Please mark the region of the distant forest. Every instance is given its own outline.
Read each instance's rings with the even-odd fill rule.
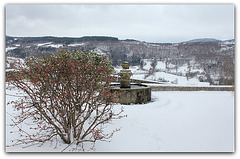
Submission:
[[[87,36],[76,38],[78,37],[55,37],[51,36],[37,37],[14,37],[6,36],[6,43],[12,40],[15,43],[19,43],[17,42],[24,43],[34,43],[51,42],[55,43],[70,44],[80,42],[97,41],[118,41],[118,38],[113,37],[101,36]]]

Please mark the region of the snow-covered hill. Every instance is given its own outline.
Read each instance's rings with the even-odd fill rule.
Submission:
[[[230,40],[222,41],[214,39],[199,39],[186,43],[150,43],[134,40],[118,40],[117,38],[105,37],[66,38],[48,37],[29,38],[25,37],[19,38],[7,37],[6,40],[6,56],[21,58],[27,58],[33,56],[38,57],[51,55],[53,53],[58,53],[59,49],[72,51],[76,49],[82,51],[92,51],[97,52],[112,61],[112,65],[116,67],[120,66],[122,62],[127,61],[133,66],[135,66],[139,68],[136,73],[139,74],[139,71],[145,73],[144,78],[154,80],[164,80],[165,77],[158,77],[159,72],[163,72],[168,74],[172,74],[190,79],[195,78],[202,82],[207,82],[211,84],[230,85],[234,85],[235,59],[235,40]]]
[[[201,42],[205,43],[203,42],[221,42],[221,40],[219,40],[211,38],[204,38],[200,39],[195,39],[183,42],[184,43],[190,43]]]

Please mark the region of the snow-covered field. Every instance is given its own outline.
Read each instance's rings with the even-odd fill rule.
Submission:
[[[161,83],[165,85],[174,86],[202,86],[206,87],[207,86],[211,86],[209,82],[200,82],[197,76],[188,79],[186,78],[188,77],[184,76],[187,71],[187,65],[186,65],[179,67],[178,72],[182,74],[182,76],[178,75],[177,75],[176,71],[172,70],[167,70],[164,63],[160,61],[157,62],[157,64],[156,68],[158,71],[148,75],[150,69],[152,69],[151,62],[153,60],[145,59],[144,60],[145,64],[141,70],[139,66],[130,66],[129,70],[130,69],[132,73],[133,73],[131,77],[132,79],[145,80]],[[13,63],[17,60],[20,60],[21,62],[25,61],[23,59],[12,57],[7,57],[6,68],[9,68],[11,63]],[[60,45],[56,44],[46,43],[42,43],[44,44],[37,44],[40,46],[46,46],[57,47],[57,48],[61,47]],[[94,52],[98,52],[101,55],[105,55],[108,54],[100,49],[95,49]],[[121,66],[115,66],[114,69],[115,69],[115,73],[119,73],[122,68]],[[191,68],[192,71],[196,71],[203,72],[203,70],[195,68]]]
[[[146,80],[156,82],[160,82],[164,84],[162,85],[183,86],[210,86],[209,82],[200,82],[196,77],[188,79],[186,77],[182,76],[175,75],[170,73],[162,72],[156,72],[153,74],[145,78],[146,75],[148,71],[147,70],[145,65],[144,69],[145,67],[146,70],[144,70],[139,69],[139,66],[130,66],[130,68],[129,68],[133,74],[131,77],[133,79]],[[115,67],[116,74],[117,73],[119,73],[122,68],[120,67]],[[162,82],[163,79],[166,82]],[[150,66],[149,62],[148,64],[148,65]]]
[[[152,92],[152,102],[140,105],[124,105],[125,110],[124,113],[129,117],[119,120],[115,120],[108,128],[121,128],[121,131],[115,133],[111,142],[96,142],[96,152],[230,152],[234,151],[234,96],[233,92],[213,92],[199,91],[197,92]],[[46,143],[40,147],[36,146],[25,148],[20,147],[22,146],[12,147],[7,147],[6,152],[59,152],[64,149],[67,145],[59,141],[56,148],[56,144]],[[12,127],[10,127],[13,110],[11,106],[7,106],[6,111],[6,145],[9,145],[11,140],[18,137],[15,135],[10,133]],[[6,90],[6,103],[16,97],[8,95],[11,94],[16,95],[17,91],[15,90]],[[73,150],[70,147],[66,152]],[[123,106],[119,104],[115,107]]]

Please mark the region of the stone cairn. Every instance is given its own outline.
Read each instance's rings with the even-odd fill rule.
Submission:
[[[121,65],[123,69],[121,70],[119,74],[121,78],[120,81],[120,88],[131,88],[130,82],[130,78],[132,75],[131,69],[130,71],[129,68],[130,64],[127,62],[123,62],[125,63],[121,63],[123,64]]]

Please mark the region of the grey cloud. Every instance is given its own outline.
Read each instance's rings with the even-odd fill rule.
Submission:
[[[144,41],[157,42],[173,42],[187,40],[194,38],[210,37],[220,39],[229,39],[234,37],[234,5],[6,5],[6,34],[13,36],[44,36],[48,35],[59,36],[76,36],[78,37],[86,35],[102,35],[119,37],[123,39],[132,38]]]

